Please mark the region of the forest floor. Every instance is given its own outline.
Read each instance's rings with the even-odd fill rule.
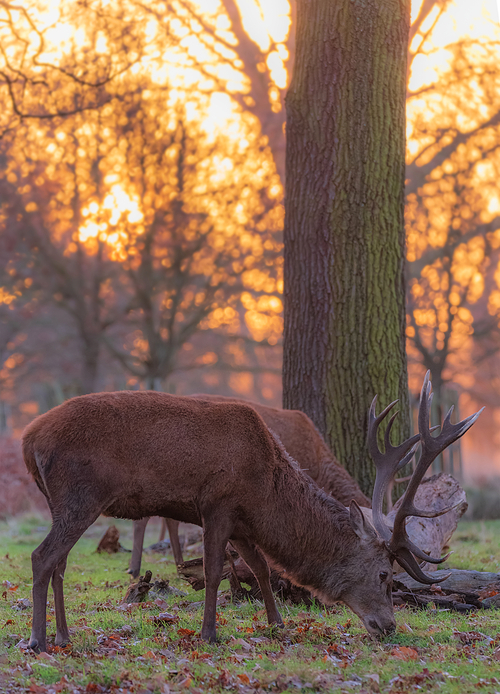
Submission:
[[[169,578],[172,585],[188,593],[133,606],[121,605],[131,579],[125,571],[131,554],[102,555],[94,551],[110,520],[102,519],[86,532],[70,554],[65,583],[65,595],[72,645],[64,649],[49,647],[49,654],[35,655],[27,649],[31,623],[31,552],[45,536],[50,526],[46,519],[33,517],[0,522],[0,693],[117,693],[228,692],[247,694],[254,692],[371,692],[396,693],[417,691],[464,694],[478,691],[500,693],[500,610],[483,610],[467,615],[435,609],[433,605],[424,610],[396,608],[397,632],[381,641],[371,640],[359,619],[348,609],[341,606],[319,609],[279,604],[286,629],[268,628],[262,603],[231,604],[227,585],[222,583],[218,612],[218,643],[212,646],[200,640],[204,592],[195,592],[177,577],[171,556],[145,555],[142,570],[151,569],[154,578]],[[451,545],[454,552],[445,566],[497,572],[500,564],[500,521],[461,522]],[[122,544],[131,548],[132,523],[119,521]],[[48,615],[49,643],[53,644],[55,622],[52,597],[50,593]],[[146,545],[156,541],[159,527],[149,524]],[[185,550],[185,559],[201,555],[199,544]],[[166,622],[154,617],[167,611],[174,618]]]

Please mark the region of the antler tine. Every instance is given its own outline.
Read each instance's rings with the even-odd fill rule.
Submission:
[[[426,581],[421,578],[426,576],[421,570],[413,555],[431,563],[441,563],[446,557],[439,559],[429,557],[409,540],[406,530],[406,519],[410,516],[430,518],[442,515],[453,509],[456,505],[437,512],[426,512],[416,508],[414,504],[414,500],[417,489],[426,472],[439,453],[463,435],[474,423],[484,408],[456,424],[451,424],[452,407],[445,416],[440,434],[434,438],[431,434],[437,427],[429,427],[430,411],[433,396],[429,370],[425,377],[421,392],[418,420],[422,446],[420,458],[406,490],[401,504],[396,514],[392,537],[389,544],[389,548],[399,563],[417,580],[422,582],[436,582],[428,576]]]
[[[451,574],[451,572],[440,578],[432,577],[424,573],[409,550],[405,548],[402,548],[397,558],[398,563],[405,569],[410,576],[421,583],[429,585],[435,583],[439,583],[447,579]]]
[[[420,434],[414,436],[398,446],[393,446],[390,442],[390,434],[397,412],[392,415],[385,433],[385,453],[380,452],[377,442],[378,427],[398,401],[394,401],[383,410],[379,415],[375,417],[375,409],[377,398],[376,395],[371,404],[368,421],[368,446],[377,471],[372,500],[373,523],[380,536],[388,542],[392,534],[383,517],[382,508],[386,490],[390,482],[394,477],[403,459],[407,463],[411,458],[420,440]]]
[[[398,472],[408,464],[414,455],[417,449],[420,442],[420,437],[410,450],[403,458],[399,463],[397,467],[396,472]]]

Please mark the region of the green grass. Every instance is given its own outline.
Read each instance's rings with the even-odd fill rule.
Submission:
[[[49,655],[36,656],[25,648],[30,632],[31,609],[20,611],[13,609],[19,599],[31,597],[30,553],[46,535],[49,523],[37,517],[0,523],[0,623],[0,692],[114,692],[243,692],[391,692],[500,692],[500,610],[482,611],[469,615],[431,609],[416,611],[405,607],[396,610],[397,633],[381,642],[370,640],[358,618],[342,606],[324,609],[279,605],[287,628],[281,630],[268,628],[261,603],[235,605],[225,598],[219,610],[218,645],[209,645],[199,640],[203,610],[203,592],[193,593],[176,575],[173,562],[158,555],[145,556],[142,570],[151,569],[154,577],[170,578],[171,584],[188,592],[188,597],[170,598],[166,607],[150,603],[130,609],[119,606],[130,580],[126,572],[130,554],[98,555],[94,550],[109,521],[101,520],[86,533],[70,554],[65,584],[67,614],[72,636],[72,648],[51,650]],[[452,543],[453,554],[446,564],[450,567],[497,571],[500,560],[500,521],[461,522]],[[157,627],[150,618],[164,610],[180,618],[176,624]],[[131,547],[131,523],[117,522],[124,546]],[[55,621],[52,598],[49,594],[49,643],[53,644]],[[151,528],[145,544],[156,541],[157,529]],[[481,632],[467,640],[456,633]]]

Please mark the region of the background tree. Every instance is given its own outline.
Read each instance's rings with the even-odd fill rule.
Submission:
[[[175,370],[200,368],[226,359],[224,367],[244,374],[234,349],[236,342],[256,348],[261,340],[274,339],[281,333],[281,301],[275,295],[281,287],[280,235],[282,208],[276,202],[281,190],[261,140],[230,112],[223,118],[204,95],[192,91],[189,107],[199,109],[199,119],[187,113],[183,95],[152,83],[145,74],[124,94],[118,93],[109,103],[91,112],[60,119],[26,123],[4,137],[5,168],[1,180],[4,239],[10,234],[16,239],[18,269],[30,266],[31,281],[45,303],[53,305],[56,326],[66,325],[79,350],[82,369],[76,392],[86,392],[107,386],[98,371],[104,342],[120,365],[150,387],[159,387]],[[216,332],[218,350],[208,347],[192,337],[198,330]],[[266,369],[265,359],[248,369]],[[223,344],[228,337],[232,346]]]
[[[41,305],[52,304],[52,319],[57,333],[65,324],[77,346],[81,368],[73,394],[94,392],[98,385],[98,368],[104,333],[120,314],[119,301],[112,284],[118,273],[108,254],[106,240],[97,238],[91,248],[83,242],[78,232],[85,204],[91,204],[95,195],[101,193],[103,184],[99,169],[98,134],[102,124],[99,112],[94,111],[92,117],[79,115],[56,126],[53,122],[18,128],[13,138],[4,138],[3,147],[7,152],[7,164],[1,183],[3,208],[5,214],[4,233],[17,235],[18,269],[28,266],[33,290],[37,291]],[[92,134],[97,137],[92,148]],[[63,341],[67,346],[69,334]]]
[[[175,371],[216,365],[225,352],[219,348],[225,337],[236,338],[241,334],[241,310],[248,295],[269,300],[268,307],[261,306],[261,315],[273,316],[281,311],[281,301],[272,295],[281,277],[280,257],[280,210],[272,196],[273,172],[261,167],[264,154],[224,135],[221,127],[207,137],[196,122],[190,122],[180,105],[165,113],[162,101],[137,95],[127,110],[126,126],[115,130],[116,145],[127,143],[115,157],[121,158],[122,178],[118,184],[138,201],[136,218],[124,213],[113,220],[113,232],[119,239],[116,243],[126,278],[123,289],[128,295],[127,321],[121,326],[119,341],[108,340],[108,348],[129,372],[152,388],[161,388]],[[199,339],[193,342],[195,334],[209,330],[220,337],[218,350],[211,349]],[[88,219],[93,229],[99,226],[99,218]]]
[[[464,390],[474,386],[474,372],[498,351],[499,289],[498,259],[500,212],[498,190],[500,127],[500,69],[500,30],[485,16],[478,16],[472,27],[468,18],[461,18],[449,2],[423,3],[421,13],[430,6],[429,15],[414,31],[410,48],[411,68],[408,91],[409,141],[409,162],[407,168],[407,252],[410,289],[408,299],[408,323],[409,353],[411,360],[432,372],[437,414],[441,411],[446,383],[453,382]],[[440,66],[439,73],[428,69],[437,62]]]

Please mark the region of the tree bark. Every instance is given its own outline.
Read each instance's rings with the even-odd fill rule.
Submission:
[[[380,407],[399,397],[401,414],[393,438],[409,435],[409,408],[405,349],[404,218],[405,104],[407,48],[410,0],[300,0],[297,4],[296,56],[294,74],[287,100],[287,136],[285,246],[284,407],[301,409],[310,416],[342,464],[357,480],[365,493],[371,490],[374,474],[366,446],[367,409],[373,396],[378,393]]]

